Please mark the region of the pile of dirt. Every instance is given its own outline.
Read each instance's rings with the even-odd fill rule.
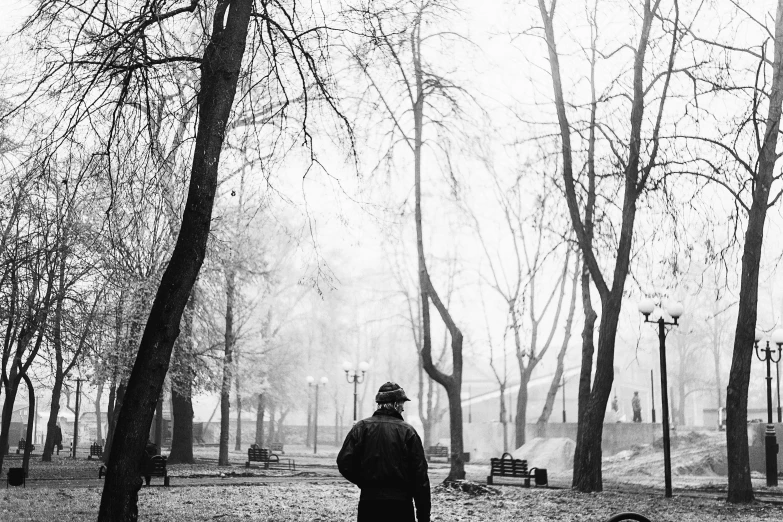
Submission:
[[[712,476],[725,474],[726,466],[726,447],[725,434],[721,433],[701,432],[687,432],[677,434],[671,437],[671,452],[672,474],[677,475],[704,476]],[[604,459],[604,472],[615,476],[642,475],[652,476],[660,474],[664,466],[662,440],[656,440],[653,444],[637,446]]]
[[[534,438],[521,447],[516,449],[511,455],[515,458],[528,461],[528,467],[534,467],[547,469],[551,472],[560,472],[572,469],[575,449],[575,442],[568,438]]]
[[[681,433],[676,431],[672,431],[670,437],[670,448],[687,447],[697,446],[705,443],[709,444],[713,437],[706,432],[698,432],[692,431]],[[655,439],[653,446],[657,449],[663,450],[663,437]]]

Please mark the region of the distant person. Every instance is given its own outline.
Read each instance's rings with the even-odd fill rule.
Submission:
[[[53,432],[53,445],[56,450],[58,456],[59,455],[59,451],[63,449],[62,440],[63,442],[63,437],[61,428],[59,425],[55,425]]]
[[[421,440],[414,428],[403,420],[404,402],[409,401],[402,387],[391,381],[381,386],[376,396],[377,409],[371,417],[358,421],[347,436],[337,458],[338,469],[343,476],[361,489],[357,522],[429,522],[431,509],[430,486],[427,470],[428,466]],[[414,517],[414,501],[416,513]]]
[[[635,391],[632,400],[633,418],[633,422],[642,423],[641,410],[641,403],[638,391]]]

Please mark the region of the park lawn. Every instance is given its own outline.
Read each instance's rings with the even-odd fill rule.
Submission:
[[[740,506],[730,505],[721,500],[702,498],[677,497],[667,500],[659,495],[610,492],[595,494],[579,494],[567,489],[525,489],[509,487],[498,488],[499,494],[475,496],[438,487],[433,490],[433,521],[515,522],[520,521],[544,522],[603,521],[613,514],[624,511],[636,511],[645,514],[654,522],[783,521],[783,508],[761,503]],[[341,522],[355,520],[358,490],[348,483],[328,483],[324,484],[282,482],[265,485],[241,486],[188,486],[143,488],[140,493],[140,521],[198,522],[203,521],[276,521]],[[70,522],[95,520],[101,492],[98,488],[51,489],[16,488],[3,490],[0,494],[0,519],[4,522],[66,520]]]

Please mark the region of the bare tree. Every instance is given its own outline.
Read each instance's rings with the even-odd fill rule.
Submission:
[[[652,171],[656,166],[660,143],[660,129],[678,42],[679,6],[674,0],[675,17],[673,33],[664,71],[654,76],[649,85],[645,85],[646,57],[652,46],[650,32],[660,9],[661,0],[643,0],[641,11],[641,26],[638,43],[634,49],[628,125],[628,138],[622,144],[612,139],[613,162],[622,180],[621,221],[616,245],[613,249],[614,263],[611,283],[606,281],[592,242],[591,219],[583,220],[577,188],[572,143],[573,130],[568,117],[554,27],[554,2],[548,7],[544,0],[538,1],[547,46],[562,155],[562,176],[571,222],[591,279],[601,299],[602,311],[593,384],[589,385],[593,367],[592,340],[586,340],[587,319],[583,340],[582,368],[579,391],[579,423],[574,463],[573,487],[584,492],[602,490],[601,447],[604,414],[612,386],[613,378],[615,339],[626,279],[629,270],[638,200],[647,185]],[[646,106],[645,97],[661,78],[664,84],[660,87],[658,108],[647,146],[643,147],[642,131]],[[594,76],[596,56],[596,7],[591,17],[591,49],[589,55],[592,93],[590,135],[587,146],[594,151],[595,111],[596,104]],[[588,153],[588,186],[595,182],[594,156]],[[588,189],[588,208],[591,193]]]
[[[442,74],[432,69],[425,58],[425,47],[432,39],[448,37],[461,40],[454,32],[427,33],[429,22],[454,10],[449,0],[429,0],[424,2],[402,0],[383,5],[373,1],[357,11],[374,37],[351,51],[353,59],[370,83],[371,89],[392,128],[393,143],[402,143],[410,151],[413,162],[417,256],[422,320],[422,346],[421,355],[423,368],[431,378],[445,388],[449,403],[451,467],[446,482],[465,478],[463,446],[461,394],[463,362],[463,335],[436,289],[431,279],[424,250],[424,228],[422,194],[423,149],[425,145],[424,130],[429,127],[444,128],[444,121],[460,113],[458,100],[465,92]],[[449,374],[436,367],[432,354],[430,303],[434,306],[450,337],[452,369]],[[381,56],[385,75],[393,71],[394,82],[401,87],[394,96],[389,94],[371,66]],[[403,119],[403,113],[409,113],[414,121],[408,122]]]
[[[50,52],[52,70],[44,73],[45,82],[36,89],[73,97],[64,108],[60,129],[72,134],[103,111],[105,124],[101,138],[110,156],[118,127],[127,124],[149,131],[144,122],[149,92],[156,92],[168,82],[176,83],[177,71],[200,69],[198,96],[198,123],[195,135],[188,193],[177,240],[154,299],[125,392],[125,399],[117,420],[98,520],[124,521],[137,519],[137,494],[141,484],[138,467],[157,401],[160,397],[173,346],[179,331],[179,323],[205,255],[218,176],[219,162],[239,80],[248,37],[252,28],[253,44],[259,46],[251,56],[263,56],[263,60],[248,60],[247,85],[263,84],[272,95],[289,99],[289,89],[303,89],[305,106],[313,100],[309,90],[316,91],[334,109],[322,69],[323,25],[306,31],[310,11],[286,4],[264,2],[255,6],[251,0],[218,0],[212,8],[194,1],[176,3],[163,12],[156,3],[132,2],[122,6],[95,1],[88,5],[43,1],[27,24],[41,40],[55,34],[71,34],[75,40],[65,43],[70,52],[58,53],[59,39],[40,41],[37,49]],[[289,65],[299,86],[286,82]],[[309,140],[306,111],[303,125],[305,140]],[[81,103],[86,97],[94,103]]]

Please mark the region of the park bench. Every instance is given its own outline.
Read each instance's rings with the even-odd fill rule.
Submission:
[[[144,465],[142,471],[142,475],[144,476],[146,485],[149,486],[151,481],[151,477],[155,476],[158,477],[163,477],[164,481],[164,486],[168,487],[171,483],[167,474],[166,457],[159,455],[155,455],[144,459]]]
[[[428,447],[425,453],[426,460],[430,461],[435,458],[444,458],[448,462],[450,458],[448,446],[435,445]]]
[[[150,456],[145,455],[142,462],[141,475],[144,477],[146,485],[149,486],[153,476],[158,477],[163,477],[164,481],[164,486],[169,487],[170,485],[170,478],[167,473],[166,461],[166,457],[158,455]],[[102,464],[99,468],[99,479],[103,478],[106,473],[106,466]]]
[[[513,485],[517,486],[530,487],[530,480],[533,479],[535,486],[548,486],[547,470],[538,468],[528,468],[526,460],[516,459],[508,453],[504,453],[501,458],[490,458],[491,465],[490,474],[487,478],[487,485]]]
[[[92,457],[102,458],[102,451],[103,451],[102,447],[98,442],[94,442],[90,447],[90,453],[88,457],[88,461],[92,459]]]
[[[19,440],[18,447],[16,453],[19,454],[24,452],[26,447],[26,442],[24,438],[23,438]],[[35,446],[31,444],[31,445],[30,449],[31,453],[35,450]]]
[[[285,454],[284,450],[284,446],[282,442],[272,442],[270,443],[270,447],[269,449],[273,452],[279,453],[281,454]]]
[[[295,470],[295,461],[292,459],[283,459],[282,462],[279,456],[275,454],[269,449],[253,444],[248,448],[248,459],[246,462],[246,468],[250,468],[251,462],[259,462],[263,463],[265,469],[269,469],[271,464],[283,464],[287,465],[289,470]]]

